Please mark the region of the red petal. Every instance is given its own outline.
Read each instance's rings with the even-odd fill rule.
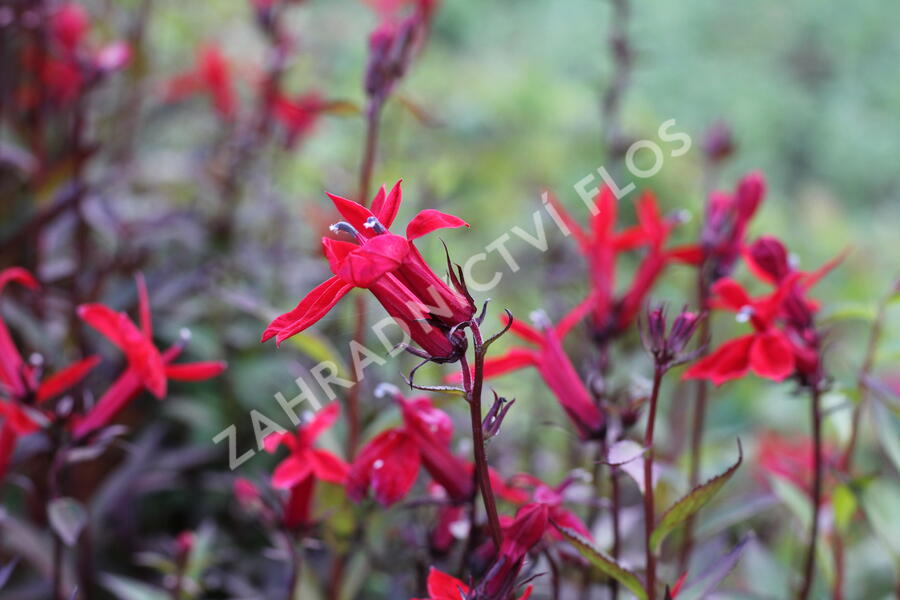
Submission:
[[[401,180],[398,180],[385,198],[383,186],[372,203],[372,211],[384,227],[389,228],[393,223],[399,210],[402,199]]]
[[[125,314],[120,314],[120,335],[124,345],[124,349],[129,365],[135,368],[142,379],[146,388],[157,398],[162,398],[166,395],[167,383],[164,364],[160,353],[151,340],[144,335]]]
[[[409,492],[417,477],[421,460],[417,445],[405,431],[398,429],[390,429],[373,438],[359,454],[350,469],[347,480],[347,493],[354,501],[364,497],[368,488],[372,488],[376,500],[384,506],[389,506],[400,500]]]
[[[278,343],[305,329],[323,317],[353,286],[347,284],[337,277],[332,277],[313,289],[293,310],[278,317],[272,321],[262,335],[261,342],[265,342],[276,334]]]
[[[577,305],[566,315],[560,320],[555,329],[556,333],[560,340],[564,339],[570,330],[584,318],[595,306],[595,299],[593,295],[590,295]]]
[[[469,227],[469,224],[457,217],[443,213],[434,209],[427,209],[418,213],[409,223],[406,230],[406,236],[410,241],[421,237],[441,228],[446,228]]]
[[[529,366],[535,365],[538,359],[536,355],[533,351],[525,349],[513,348],[502,356],[486,360],[484,366],[484,377],[495,377]]]
[[[274,453],[282,443],[284,443],[293,435],[285,432],[273,432],[265,437],[263,440],[263,446],[266,452],[270,453]]]
[[[666,252],[667,258],[680,263],[695,266],[700,266],[703,262],[705,258],[705,254],[702,248],[698,245],[687,245],[671,249]]]
[[[0,294],[8,283],[15,282],[19,283],[31,289],[36,289],[40,286],[35,278],[25,269],[21,267],[11,267],[0,271]]]
[[[341,485],[345,483],[349,469],[348,465],[338,457],[331,453],[323,450],[310,450],[305,454],[311,465],[313,472],[318,479],[332,483]]]
[[[783,333],[777,330],[772,330],[757,334],[749,353],[750,363],[753,371],[759,376],[777,381],[781,381],[793,374],[795,367],[795,359],[792,346]]]
[[[844,250],[839,255],[823,264],[822,266],[815,270],[808,273],[803,277],[802,282],[804,289],[808,289],[813,286],[824,277],[827,275],[845,259],[849,253],[849,250]]]
[[[427,589],[431,600],[458,600],[468,593],[469,589],[463,582],[450,575],[444,573],[432,567],[429,572],[427,583]]]
[[[309,523],[311,514],[311,507],[315,483],[314,477],[308,477],[291,489],[290,495],[284,510],[284,525],[290,528]]]
[[[217,376],[223,372],[227,366],[225,362],[221,361],[206,361],[204,362],[198,362],[169,365],[165,366],[165,374],[167,378],[180,381],[203,381]]]
[[[688,379],[707,379],[718,385],[726,381],[744,376],[750,368],[750,350],[755,340],[756,335],[748,335],[726,342],[713,353],[698,361],[684,373],[683,378]]]
[[[659,244],[663,242],[668,232],[669,226],[663,220],[661,216],[653,193],[648,190],[644,192],[638,201],[636,209],[639,222],[648,237],[648,241],[655,244]]]
[[[611,241],[611,236],[616,219],[617,213],[617,200],[613,192],[607,185],[603,185],[598,192],[595,202],[595,206],[596,212],[594,212],[591,220],[592,231],[595,239],[595,243],[605,243]],[[641,242],[643,242],[644,234],[643,230],[635,230],[640,232]]]
[[[385,274],[394,271],[402,265],[403,261],[409,253],[410,243],[401,236],[390,234],[383,234],[372,239],[349,254],[339,264],[336,273],[344,281],[359,287],[367,288]]]
[[[310,462],[294,455],[291,455],[286,458],[277,466],[272,475],[272,485],[277,489],[289,489],[293,487],[309,476],[312,472],[312,466]]]
[[[590,249],[591,241],[583,229],[571,216],[565,208],[561,205],[556,196],[548,191],[547,196],[549,202],[581,248],[585,253]]]
[[[328,197],[331,199],[341,216],[362,235],[370,238],[376,234],[370,229],[365,227],[367,219],[374,216],[370,210],[358,203],[333,194],[327,193]]]
[[[573,530],[579,533],[588,539],[592,539],[589,529],[581,519],[573,513],[563,508],[556,507],[551,510],[551,518],[556,524]]]
[[[89,372],[101,362],[100,356],[92,356],[75,363],[61,370],[44,380],[40,385],[37,391],[37,402],[40,403],[63,393],[83,379]]]
[[[16,432],[6,420],[0,427],[0,483],[4,479],[5,475],[8,470],[10,462],[18,437]]]
[[[102,304],[96,303],[80,305],[77,309],[78,316],[89,325],[100,333],[120,349],[124,351],[124,345],[119,328],[121,314]]]
[[[726,277],[720,279],[714,283],[711,289],[712,293],[720,300],[722,306],[734,311],[739,311],[745,307],[752,306],[753,301],[741,285],[734,280]]]
[[[95,430],[108,424],[127,404],[133,398],[141,391],[142,381],[135,369],[129,368],[117,379],[112,384],[82,420],[75,425],[74,434],[76,438],[84,437]]]
[[[312,444],[319,435],[334,424],[340,413],[340,405],[336,403],[332,403],[317,413],[309,423],[304,425],[302,430],[305,440],[308,444]]]

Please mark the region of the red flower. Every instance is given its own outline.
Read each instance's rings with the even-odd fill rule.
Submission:
[[[237,106],[232,84],[231,66],[219,47],[213,44],[209,44],[201,47],[197,52],[196,63],[193,69],[176,76],[167,83],[165,95],[167,101],[173,102],[198,93],[204,93],[209,95],[217,112],[225,119],[230,119],[234,117]]]
[[[757,446],[757,476],[772,476],[786,480],[807,494],[811,493],[814,468],[814,446],[810,438],[793,436],[789,438],[776,432],[767,431],[761,434],[758,439]],[[835,448],[825,444],[823,448],[823,458],[826,465],[838,463],[839,453]],[[822,499],[823,505],[831,499],[825,494]]]
[[[762,173],[754,172],[743,177],[737,186],[734,195],[716,191],[710,194],[706,207],[705,219],[701,233],[701,244],[704,262],[710,281],[714,281],[731,273],[735,262],[743,250],[748,225],[763,199],[765,193],[766,183]]]
[[[511,524],[504,528],[500,550],[493,564],[476,588],[476,597],[490,599],[502,600],[511,596],[516,586],[516,581],[529,551],[541,541],[550,524],[549,520],[550,508],[544,503],[531,503],[520,508]],[[526,591],[526,598],[530,592]]]
[[[338,416],[340,408],[338,404],[332,404],[319,412],[316,416],[293,433],[279,433],[268,435],[264,441],[266,451],[273,452],[282,444],[289,448],[290,454],[276,468],[272,476],[272,485],[277,489],[290,490],[290,497],[285,512],[285,524],[290,527],[309,524],[311,513],[310,506],[316,479],[344,486],[348,473],[348,466],[342,459],[327,451],[314,448],[313,444],[320,434],[333,425]]]
[[[78,306],[78,316],[125,353],[128,365],[123,374],[114,382],[75,428],[75,437],[82,437],[109,423],[124,406],[144,388],[160,399],[166,395],[168,379],[187,381],[200,381],[216,376],[225,370],[225,363],[219,361],[176,364],[171,364],[183,349],[183,344],[176,344],[162,354],[154,344],[152,338],[152,321],[146,285],[142,276],[136,278],[139,300],[140,328],[123,312],[117,312],[99,303]]]
[[[647,294],[667,264],[674,261],[698,264],[700,258],[699,247],[687,246],[666,250],[662,247],[675,223],[662,219],[652,193],[646,191],[637,202],[638,226],[619,232],[615,231],[617,200],[610,188],[603,186],[598,193],[590,232],[585,231],[565,210],[552,195],[550,200],[579,245],[582,253],[588,261],[594,302],[593,315],[594,326],[601,337],[607,337],[621,332],[633,322]],[[615,269],[619,253],[648,245],[648,252],[636,272],[631,286],[621,298],[615,299]]]
[[[400,181],[388,195],[382,187],[373,202],[371,211],[358,203],[333,195],[328,195],[346,221],[332,226],[333,231],[349,233],[355,238],[355,243],[323,238],[322,243],[334,276],[315,288],[291,311],[273,320],[263,334],[261,342],[275,337],[277,344],[302,331],[320,319],[353,287],[369,289],[392,317],[405,326],[412,339],[436,360],[449,361],[456,360],[466,340],[460,331],[451,336],[450,330],[473,318],[475,307],[461,285],[454,290],[432,271],[413,244],[414,240],[440,228],[468,226],[462,219],[430,209],[419,212],[407,226],[406,237],[391,234],[387,229],[395,220],[401,201]]]
[[[453,455],[449,448],[452,438],[453,426],[449,416],[433,406],[427,397],[406,399],[398,394],[394,397],[401,409],[404,425],[384,431],[371,440],[360,452],[351,467],[347,482],[348,495],[355,501],[361,500],[370,488],[378,502],[388,507],[405,497],[415,482],[420,466],[424,466],[435,481],[442,487],[453,502],[463,502],[472,496],[472,481],[471,470],[466,463]]]
[[[4,321],[0,317],[0,416],[4,417],[0,430],[0,480],[5,474],[18,437],[38,430],[41,424],[34,419],[52,419],[51,415],[41,408],[42,404],[63,394],[83,379],[100,361],[99,356],[92,356],[72,364],[41,381],[39,370],[25,363],[14,343]],[[35,290],[40,286],[30,273],[22,268],[14,267],[0,271],[0,295],[8,283],[16,282]]]
[[[526,473],[522,473],[511,477],[510,486],[519,488],[526,487],[531,487],[531,502],[545,505],[548,509],[548,518],[560,526],[574,530],[588,539],[592,538],[590,531],[581,518],[563,506],[565,489],[575,480],[568,478],[554,488],[534,476]],[[557,539],[561,539],[559,532],[554,528],[548,528],[549,534]]]
[[[309,134],[326,105],[320,95],[314,92],[302,95],[294,99],[290,98],[282,93],[276,92],[271,108],[274,116],[280,123],[285,131],[285,145],[289,148],[293,148],[297,142]]]
[[[484,366],[484,374],[486,378],[496,377],[529,366],[536,368],[578,430],[581,437],[587,439],[596,437],[602,434],[605,424],[605,417],[593,400],[563,348],[562,341],[570,330],[592,307],[594,299],[588,298],[568,314],[554,328],[542,312],[534,313],[539,327],[531,327],[517,320],[512,321],[511,331],[520,338],[537,346],[537,349],[514,347],[501,356],[487,359]],[[450,376],[450,380],[458,380],[461,376],[457,373]]]
[[[56,41],[68,52],[74,52],[80,44],[90,25],[87,13],[83,6],[75,2],[66,2],[58,7],[52,16],[51,25],[52,34]]]
[[[461,581],[454,577],[440,571],[432,566],[429,572],[427,583],[427,588],[429,597],[421,600],[463,600],[469,592],[469,587]],[[518,600],[527,600],[530,596],[532,592],[532,587],[528,586]]]
[[[784,299],[795,283],[795,277],[787,280],[771,294],[762,298],[752,299],[740,284],[729,278],[722,278],[712,286],[713,306],[734,311],[751,322],[755,332],[724,343],[715,351],[697,362],[685,372],[684,378],[708,379],[716,385],[744,376],[751,370],[759,376],[781,382],[794,373],[795,367],[794,349],[787,335],[776,326],[776,320],[781,313]]]

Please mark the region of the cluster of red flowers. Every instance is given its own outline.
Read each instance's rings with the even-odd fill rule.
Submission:
[[[0,477],[5,475],[18,437],[57,427],[67,432],[73,444],[90,444],[91,436],[112,423],[118,413],[144,389],[162,400],[166,395],[168,380],[199,381],[214,377],[225,369],[223,362],[173,363],[183,349],[183,340],[162,352],[154,345],[149,299],[143,277],[137,276],[140,327],[124,313],[116,311],[102,304],[86,304],[78,307],[79,316],[125,354],[127,367],[95,402],[76,411],[71,400],[54,402],[80,384],[101,361],[98,355],[89,356],[70,365],[47,377],[42,376],[42,361],[37,357],[26,364],[16,346],[5,323],[0,318],[0,416],[4,417],[0,430]],[[0,293],[8,283],[16,282],[36,291],[40,288],[38,281],[25,269],[14,267],[0,272]]]

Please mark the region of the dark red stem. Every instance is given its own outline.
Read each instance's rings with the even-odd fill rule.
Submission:
[[[663,369],[657,366],[655,370],[644,443],[645,448],[644,473],[644,492],[643,497],[645,528],[646,582],[646,589],[649,600],[655,600],[656,576],[656,559],[654,551],[651,545],[651,538],[655,523],[655,515],[653,481],[652,477],[654,453],[653,445],[654,439],[654,431],[658,399],[663,373]]]
[[[816,557],[816,548],[819,531],[819,511],[821,502],[822,488],[823,465],[821,431],[820,390],[815,385],[811,391],[811,413],[814,456],[814,467],[812,488],[811,492],[812,518],[811,528],[806,551],[806,557],[804,562],[803,583],[797,596],[798,600],[805,600],[809,597],[814,577]]]

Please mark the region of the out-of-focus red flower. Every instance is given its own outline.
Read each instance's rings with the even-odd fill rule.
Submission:
[[[378,502],[385,506],[390,506],[405,497],[415,482],[420,466],[424,466],[433,479],[441,486],[451,501],[457,503],[467,500],[472,494],[472,480],[471,471],[465,462],[453,455],[449,447],[452,440],[453,427],[450,417],[444,412],[434,407],[427,397],[407,399],[398,394],[394,397],[400,407],[404,422],[404,426],[386,430],[371,440],[360,452],[351,466],[347,482],[348,495],[355,501],[362,500],[370,489]]]
[[[704,134],[702,145],[703,150],[707,158],[711,163],[716,164],[721,162],[728,158],[734,152],[734,142],[731,130],[727,123],[723,121],[718,121],[708,128]]]
[[[509,485],[521,489],[530,487],[530,502],[544,504],[548,509],[548,518],[560,526],[574,530],[588,539],[593,539],[590,531],[581,518],[564,506],[564,493],[574,480],[570,478],[565,479],[562,483],[554,487],[547,484],[531,474],[523,473],[511,477]],[[548,528],[548,534],[555,539],[561,539],[561,535],[556,528]]]
[[[728,275],[732,272],[735,262],[744,249],[747,228],[763,199],[766,191],[765,177],[760,172],[751,172],[740,180],[733,194],[718,191],[712,192],[707,201],[704,221],[700,236],[703,253],[704,268],[710,283]]]
[[[808,437],[788,436],[772,431],[767,431],[760,434],[757,441],[757,476],[764,480],[768,475],[786,480],[806,493],[810,493],[814,472],[815,450],[812,440]],[[837,449],[828,444],[823,444],[823,459],[826,465],[837,463],[839,456]],[[824,492],[822,500],[823,504],[830,501],[830,495]]]
[[[174,102],[195,94],[208,94],[216,110],[223,119],[229,120],[233,118],[237,109],[237,103],[233,88],[231,65],[219,47],[214,44],[208,44],[198,48],[195,65],[192,69],[176,76],[169,80],[165,87],[165,97],[167,101]]]
[[[74,2],[65,2],[59,6],[53,14],[51,20],[51,31],[55,40],[68,52],[74,52],[78,47],[90,27],[90,23],[87,12],[81,4]]]
[[[127,368],[111,385],[74,429],[76,437],[82,437],[109,423],[122,408],[144,388],[161,400],[167,393],[167,380],[200,381],[219,375],[226,367],[224,362],[216,361],[176,364],[171,364],[184,348],[178,343],[161,353],[152,341],[153,333],[149,299],[144,279],[140,275],[136,277],[139,301],[139,327],[123,312],[118,312],[100,303],[86,304],[77,307],[80,318],[104,336],[125,354],[127,361]]]
[[[332,226],[332,231],[350,234],[356,243],[323,238],[322,243],[334,276],[315,288],[291,311],[274,319],[262,335],[263,343],[274,336],[277,344],[302,331],[320,319],[353,287],[369,289],[391,316],[406,328],[412,338],[434,360],[448,362],[456,360],[465,346],[465,338],[461,331],[450,334],[453,329],[471,319],[476,307],[461,285],[451,288],[427,265],[413,244],[414,240],[440,228],[468,227],[467,223],[456,217],[431,209],[422,210],[408,224],[405,237],[389,233],[387,228],[393,223],[402,200],[399,181],[388,195],[382,187],[375,198],[371,210],[357,203],[335,195],[329,195],[345,221]]]
[[[475,597],[500,600],[510,597],[517,586],[517,579],[527,555],[542,539],[550,524],[550,506],[542,503],[531,503],[519,508],[514,519],[508,526],[504,527],[503,536],[499,552],[493,564],[475,588]],[[531,592],[526,590],[526,597]]]
[[[316,123],[326,105],[319,93],[313,92],[301,95],[293,99],[281,93],[277,93],[272,102],[272,110],[275,117],[285,130],[285,144],[288,148],[292,148],[302,139],[308,135]]]
[[[469,592],[469,587],[457,578],[442,572],[432,566],[429,572],[427,583],[428,598],[419,600],[460,600],[466,597]],[[518,600],[527,600],[531,595],[532,591],[532,587],[528,586]]]
[[[315,441],[321,433],[332,426],[338,417],[340,408],[338,404],[331,404],[313,417],[309,422],[302,425],[293,433],[275,433],[266,437],[264,444],[267,451],[274,452],[281,445],[287,446],[291,453],[276,468],[272,475],[272,485],[277,489],[291,490],[285,511],[284,522],[289,527],[309,524],[311,520],[311,502],[316,479],[344,486],[348,473],[348,465],[341,459],[330,452],[312,447]]]
[[[535,312],[534,317],[538,326],[532,327],[514,319],[511,325],[511,332],[523,340],[538,348],[514,347],[501,356],[487,359],[484,365],[484,378],[494,378],[527,367],[535,367],[583,438],[588,439],[602,435],[606,420],[563,349],[562,341],[574,325],[578,323],[594,306],[593,298],[588,298],[552,327],[544,312]],[[455,373],[447,377],[453,381],[458,381],[462,375]]]
[[[697,265],[702,257],[698,246],[686,246],[669,249],[664,247],[675,222],[662,218],[653,193],[645,192],[639,199],[636,206],[638,225],[619,232],[615,231],[617,204],[616,198],[610,187],[604,186],[599,190],[595,203],[596,210],[591,220],[591,232],[583,229],[551,194],[550,201],[577,242],[589,265],[594,304],[593,311],[593,323],[597,337],[607,339],[625,330],[634,320],[652,286],[669,263],[680,262]],[[619,299],[615,298],[615,271],[618,254],[640,247],[647,247],[647,252],[636,272],[629,288]]]
[[[63,394],[82,380],[101,361],[97,355],[73,363],[47,378],[41,379],[40,370],[26,363],[16,347],[4,321],[0,317],[0,416],[3,420],[0,430],[0,480],[8,469],[9,461],[18,437],[37,431],[41,425],[38,420],[50,421],[53,417],[41,407],[46,402]],[[0,295],[8,283],[16,282],[31,289],[37,289],[40,285],[26,269],[14,267],[0,271]]]

